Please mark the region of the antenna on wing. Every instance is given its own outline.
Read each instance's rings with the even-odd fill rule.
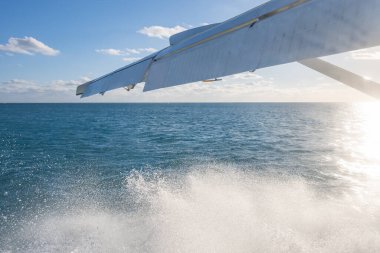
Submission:
[[[127,91],[128,92],[134,89],[136,85],[137,84],[132,84],[130,85],[129,85],[123,88]]]
[[[215,82],[222,81],[222,79],[216,78],[214,79],[203,80],[202,82],[207,83]]]

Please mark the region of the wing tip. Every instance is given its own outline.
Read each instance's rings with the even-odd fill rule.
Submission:
[[[84,84],[78,86],[76,91],[76,95],[79,96],[83,97],[84,93],[85,93],[87,88],[90,83],[91,82],[88,82]]]

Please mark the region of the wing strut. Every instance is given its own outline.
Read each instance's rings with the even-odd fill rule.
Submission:
[[[368,95],[377,99],[380,99],[380,84],[371,80],[365,78],[342,68],[325,61],[318,58],[313,58],[315,59],[310,59],[299,61],[299,63],[316,71],[336,80],[351,87]]]

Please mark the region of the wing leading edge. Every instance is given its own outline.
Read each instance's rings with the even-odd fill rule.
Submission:
[[[252,70],[355,50],[380,45],[380,1],[376,0],[359,1],[355,0],[273,0],[236,17],[219,24],[215,24],[190,30],[173,36],[170,40],[171,46],[134,64],[125,67],[108,75],[88,83],[78,88],[78,95],[88,96],[136,83],[145,82],[144,92],[198,81],[207,80]]]

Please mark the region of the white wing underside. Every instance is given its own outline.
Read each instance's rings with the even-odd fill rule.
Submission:
[[[103,94],[107,91],[127,86],[131,84],[135,84],[143,82],[148,69],[151,64],[153,60],[154,54],[136,63],[131,64],[125,67],[115,71],[107,75],[82,85],[78,87],[77,91],[77,95],[82,95],[82,97],[86,97],[91,96],[97,94]]]
[[[182,84],[205,80],[287,63],[299,61],[380,45],[380,0],[367,0],[363,1],[353,0],[274,0],[224,22],[196,30],[173,36],[171,46],[136,63],[79,87],[77,93],[83,96],[87,96],[142,82],[146,82],[144,92]]]

